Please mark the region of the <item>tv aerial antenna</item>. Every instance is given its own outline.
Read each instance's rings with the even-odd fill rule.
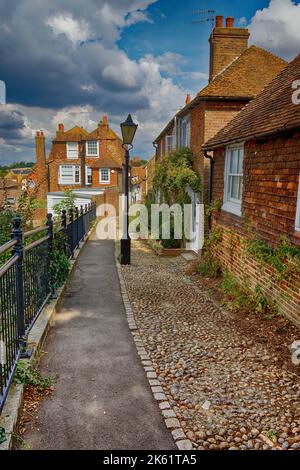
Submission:
[[[192,15],[200,17],[197,19],[192,21],[191,24],[200,24],[211,23],[212,28],[214,27],[215,21],[215,10],[207,9],[206,10],[196,9],[197,10],[193,10]]]

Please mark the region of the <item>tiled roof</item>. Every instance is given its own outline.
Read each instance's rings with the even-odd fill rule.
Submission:
[[[217,97],[223,96],[226,97],[247,97],[252,98],[258,94],[272,79],[280,73],[287,63],[269,52],[255,46],[252,46],[247,49],[234,61],[198,94],[198,96]]]
[[[90,166],[93,168],[122,168],[122,165],[115,160],[112,156],[102,156],[99,158],[95,159],[95,160]]]
[[[57,135],[54,140],[60,142],[64,142],[68,141],[73,142],[79,142],[82,140],[94,140],[99,138],[99,129],[97,128],[89,133],[86,129],[76,126],[71,129]],[[119,139],[118,135],[117,135],[109,126],[107,132],[105,139],[112,140]]]
[[[107,134],[105,138],[111,140],[120,139],[118,135],[109,127],[108,128]],[[95,130],[90,133],[88,137],[91,139],[95,139],[98,138],[98,128],[95,129]]]
[[[54,140],[64,142],[68,141],[73,142],[78,142],[82,140],[84,137],[84,139],[89,136],[89,133],[84,128],[77,126],[76,126],[71,129],[62,133],[55,138]]]
[[[176,114],[177,118],[185,115],[200,102],[204,100],[213,98],[220,99],[236,98],[237,99],[252,99],[280,73],[288,63],[269,52],[255,46],[251,46],[217,76],[204,88],[200,91],[196,97]],[[156,139],[155,142],[159,141],[162,136],[174,126],[174,117]]]
[[[292,95],[295,90],[292,87],[293,82],[300,79],[300,55],[298,55],[276,78],[223,129],[213,138],[206,143],[204,148],[211,148],[237,140],[245,140],[256,137],[275,134],[283,131],[300,127],[300,105],[293,104],[292,99]]]

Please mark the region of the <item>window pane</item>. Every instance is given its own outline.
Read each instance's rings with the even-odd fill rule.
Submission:
[[[92,184],[92,168],[90,167],[86,167],[86,184]]]
[[[67,158],[77,158],[78,156],[78,143],[76,142],[68,142],[67,145]]]
[[[87,143],[87,145],[88,155],[93,156],[97,156],[98,154],[98,142],[96,141],[91,141]]]
[[[100,169],[100,181],[103,182],[109,182],[110,180],[110,170],[108,169]]]
[[[239,156],[238,150],[232,150],[230,153],[230,167],[229,171],[231,174],[235,174],[238,173],[238,154]]]
[[[231,177],[232,181],[231,190],[231,195],[230,193],[231,198],[236,199],[240,199],[240,188],[239,190],[240,184],[240,177],[234,176]]]
[[[81,167],[77,166],[75,168],[75,183],[80,183],[80,168]]]

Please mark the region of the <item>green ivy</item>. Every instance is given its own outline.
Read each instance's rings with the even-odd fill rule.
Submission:
[[[300,276],[300,249],[292,245],[290,241],[285,237],[281,237],[279,245],[274,247],[259,239],[250,239],[245,242],[245,247],[246,253],[254,257],[259,264],[263,265],[270,265],[275,271],[279,280],[287,279],[291,278],[295,274]]]

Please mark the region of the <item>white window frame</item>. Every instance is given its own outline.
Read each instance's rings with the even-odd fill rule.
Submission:
[[[91,141],[87,141],[86,144],[86,156],[91,158],[95,158],[99,157],[99,141],[95,140]],[[92,142],[97,144],[97,154],[90,154],[88,148],[89,144],[92,143]]]
[[[86,185],[87,185],[91,186],[92,184],[92,168],[88,166],[85,167],[85,171]],[[91,182],[88,182],[88,176],[91,176]]]
[[[69,185],[80,185],[81,183],[81,170],[80,165],[71,165],[68,164],[64,165],[60,165],[59,168],[59,184],[62,185],[66,186]],[[73,178],[72,182],[67,182],[63,181],[62,176],[62,168],[64,167],[71,167],[72,169],[72,178]],[[76,182],[76,168],[78,169],[79,179],[79,180],[80,181]]]
[[[188,116],[184,118],[181,122],[181,148],[190,147],[190,117],[188,114]],[[184,127],[185,129],[185,135],[184,132]]]
[[[295,230],[299,232],[300,232],[300,174],[299,177],[299,182],[298,189],[297,204],[296,217]]]
[[[78,159],[79,157],[79,153],[78,142],[68,142],[66,143],[67,149],[67,159]],[[76,152],[74,148],[72,149],[70,148],[71,146],[72,145],[76,146]]]
[[[99,182],[101,183],[110,184],[110,175],[111,171],[110,168],[100,168],[99,171]],[[103,180],[102,175],[102,171],[104,170],[108,171],[108,180]]]
[[[224,197],[222,209],[225,211],[241,217],[242,211],[243,185],[242,187],[241,196],[241,200],[236,199],[232,198],[229,194],[230,189],[229,186],[229,176],[235,176],[244,177],[243,171],[244,157],[244,142],[243,144],[233,145],[226,148],[225,160],[224,177]],[[243,154],[242,173],[235,173],[237,174],[230,173],[230,158],[233,150],[242,151]]]
[[[169,155],[172,151],[174,147],[174,136],[172,135],[166,135],[166,155]]]

